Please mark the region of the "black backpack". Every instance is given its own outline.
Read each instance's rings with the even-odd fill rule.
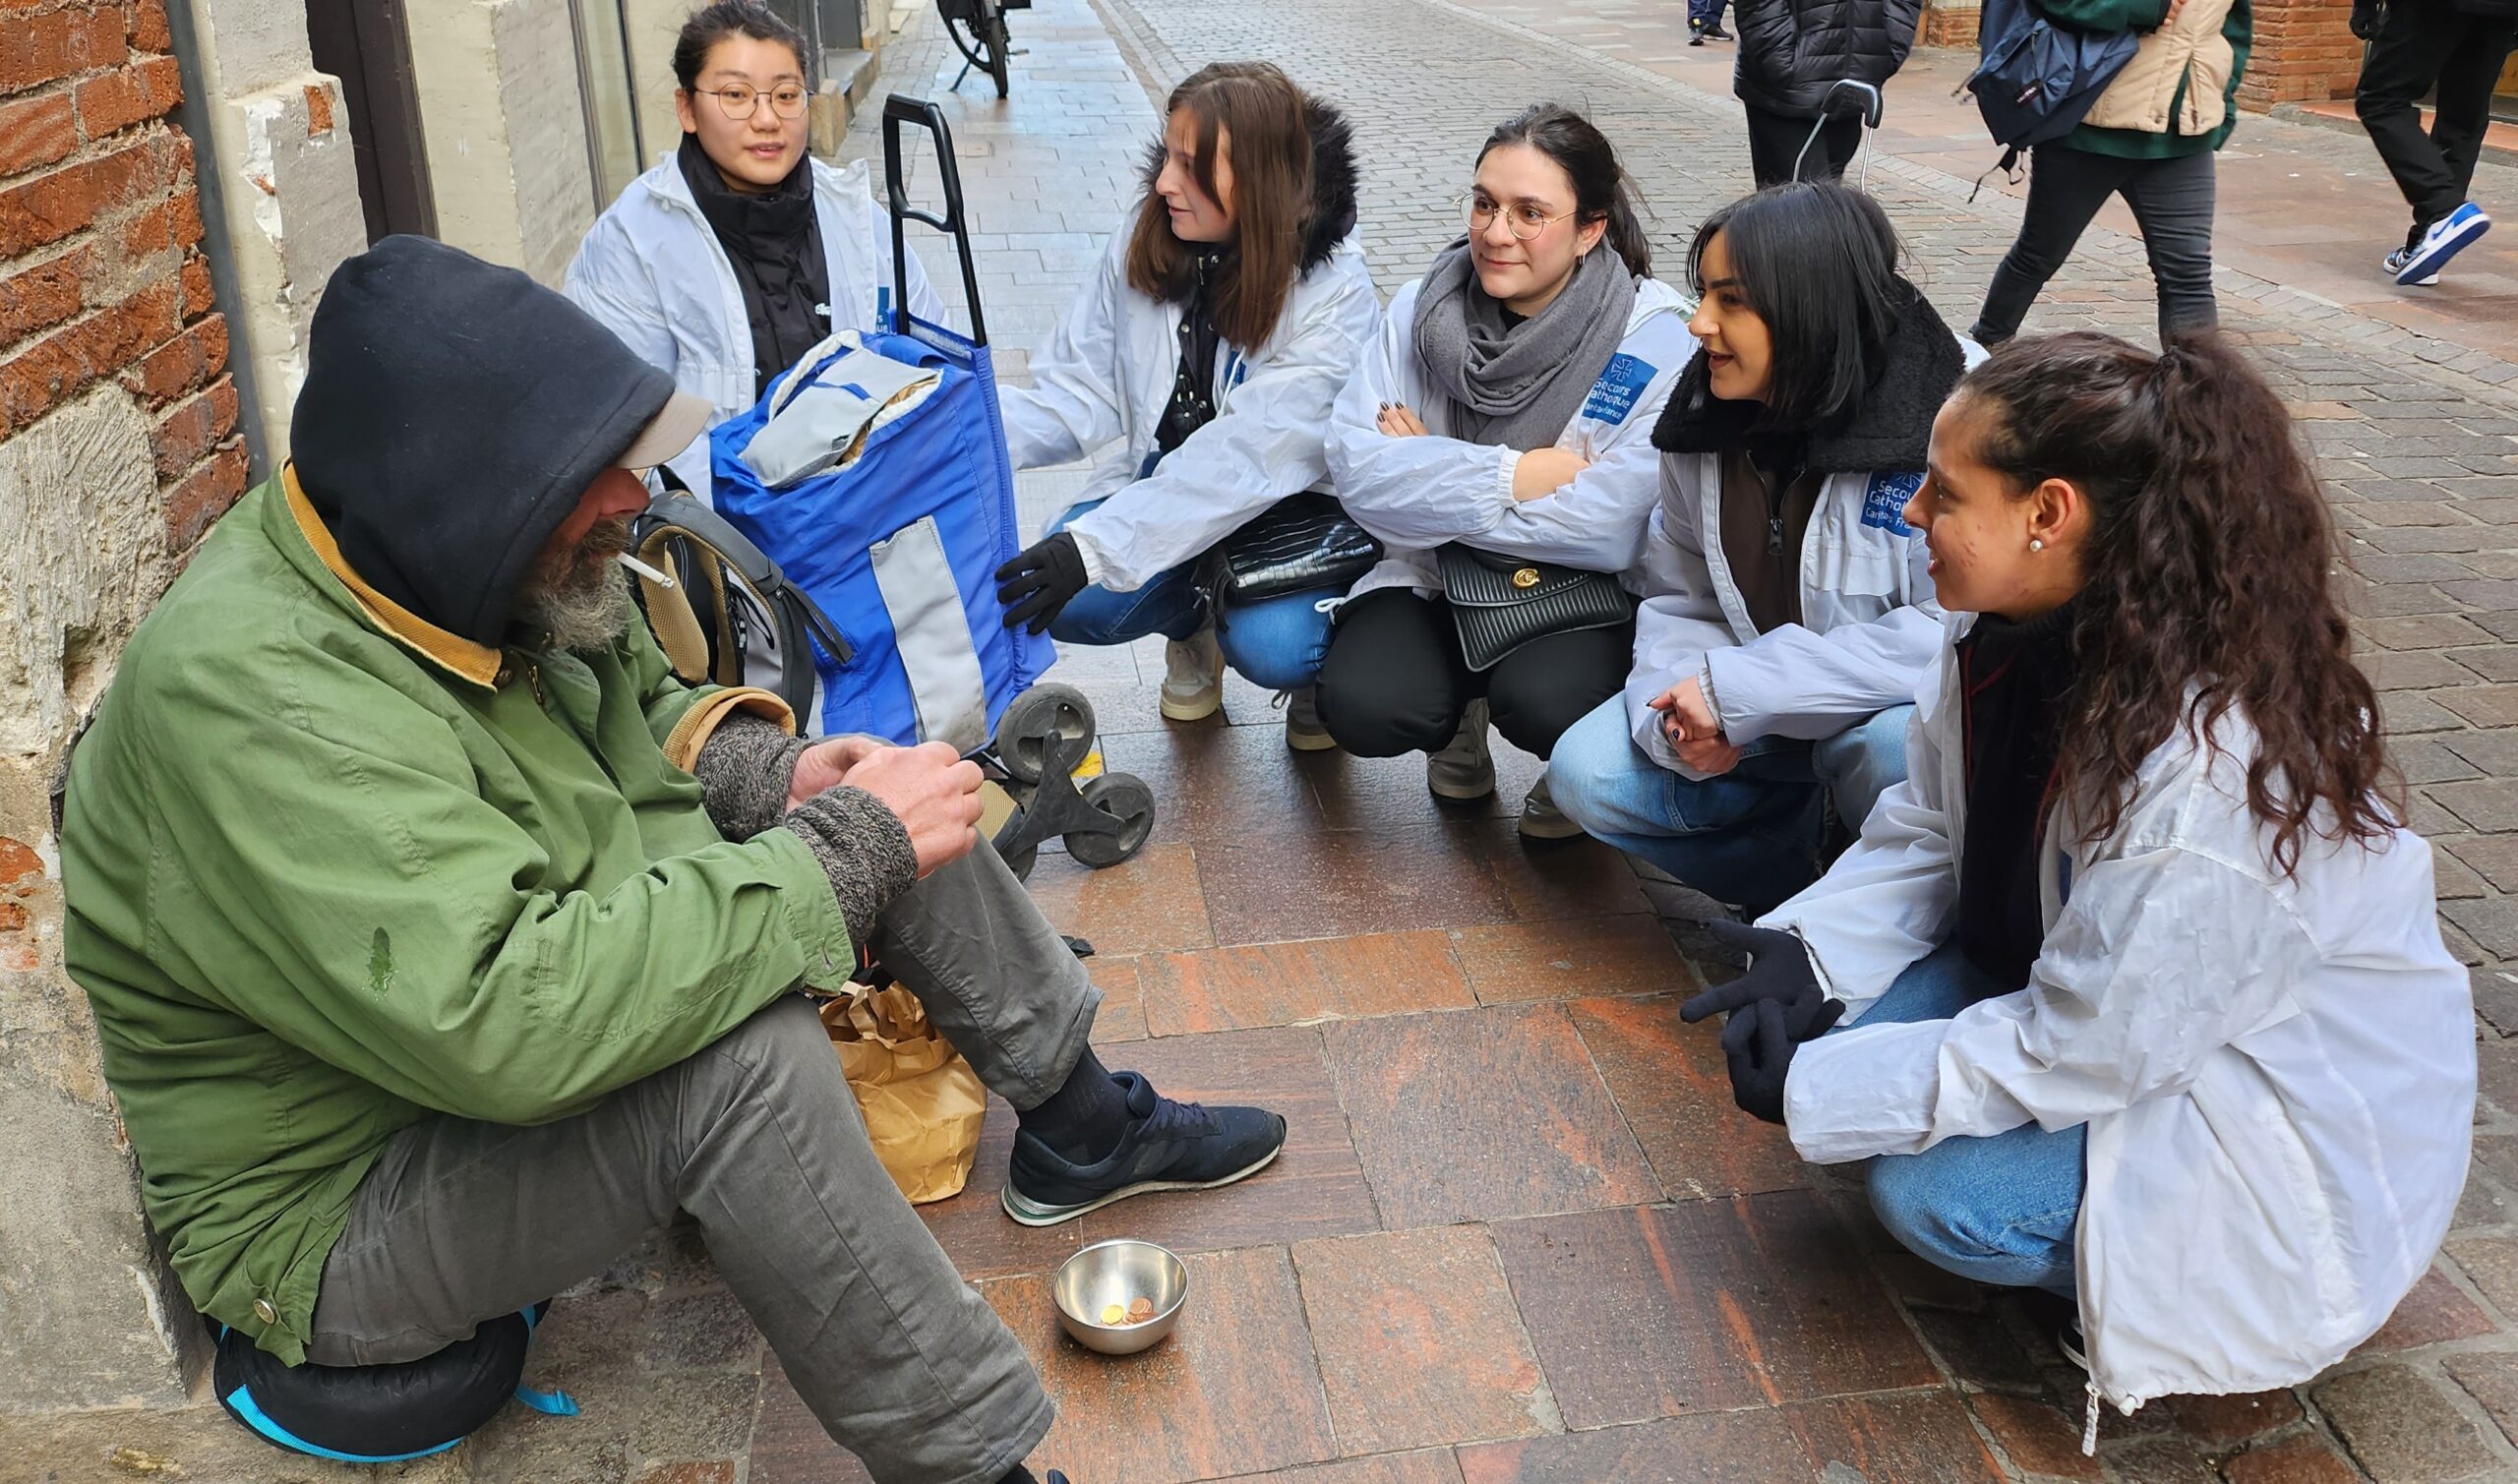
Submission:
[[[2042,14],[2031,0],[1986,0],[1980,14],[1980,63],[1965,82],[1994,140],[2007,148],[1997,169],[2010,170],[2021,150],[2060,139],[2073,130],[2135,52],[2139,37],[2130,30],[2098,35],[2057,24]]]
[[[415,1361],[370,1366],[286,1365],[239,1332],[215,1323],[214,1388],[220,1404],[236,1421],[277,1447],[316,1457],[355,1463],[389,1463],[447,1452],[483,1425],[511,1397],[547,1415],[575,1415],[578,1405],[564,1393],[538,1393],[520,1385],[526,1350],[546,1303],[481,1324],[470,1337]]]

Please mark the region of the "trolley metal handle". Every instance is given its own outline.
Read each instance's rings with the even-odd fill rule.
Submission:
[[[907,289],[905,224],[911,218],[950,234],[954,238],[966,293],[973,344],[986,346],[987,340],[973,252],[970,242],[962,189],[949,127],[941,110],[932,102],[892,92],[885,99],[882,130],[894,266],[894,332],[908,334],[910,318]],[[944,208],[941,216],[911,207],[902,169],[901,126],[905,123],[923,127],[934,137]]]

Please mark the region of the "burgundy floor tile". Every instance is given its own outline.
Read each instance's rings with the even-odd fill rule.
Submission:
[[[1085,961],[1093,982],[1103,990],[1104,997],[1095,1022],[1092,1039],[1096,1046],[1142,1039],[1147,1036],[1145,1014],[1141,1002],[1140,959],[1132,956],[1114,957],[1097,953]]]
[[[1109,769],[1135,774],[1152,789],[1156,802],[1156,841],[1275,836],[1319,827],[1320,807],[1311,783],[1279,734],[1267,728],[1195,726],[1110,737],[1103,747]]]
[[[1416,827],[1435,822],[1488,816],[1517,817],[1529,787],[1543,768],[1542,761],[1490,738],[1498,781],[1495,793],[1476,801],[1448,801],[1433,795],[1427,786],[1423,753],[1390,758],[1362,758],[1341,751],[1307,754],[1302,761],[1303,772],[1312,782],[1322,812],[1319,827],[1378,830]]]
[[[1200,863],[1188,845],[1155,843],[1127,861],[1104,869],[1087,868],[1062,854],[1043,853],[1027,883],[1034,899],[1058,930],[1087,938],[1099,952],[1116,956],[1212,946],[1216,940],[1201,886]]]
[[[1714,1022],[1686,1027],[1677,1017],[1678,995],[1577,1000],[1567,1008],[1660,1183],[1673,1199],[1697,1199],[1801,1187],[1811,1184],[1812,1168],[1797,1155],[1784,1131],[1737,1110]]]
[[[1225,948],[1144,958],[1141,980],[1144,1016],[1150,1034],[1163,1036],[1466,1007],[1475,1003],[1444,933],[1424,930]]]
[[[1344,1451],[1368,1454],[1477,1440],[1533,1436],[1547,1430],[1554,1413],[1489,1237],[1478,1225],[1461,1225],[1305,1242],[1292,1252],[1333,1422]]]
[[[1386,1227],[1398,1228],[1481,1218],[1630,1205],[1660,1199],[1660,1191],[1583,1044],[1560,1006],[1493,1008],[1337,1024],[1323,1029],[1333,1072]]]
[[[1793,1192],[1498,1223],[1493,1232],[1522,1313],[1568,1427],[1579,1429],[1683,1413],[1938,1383],[1938,1374],[1837,1222],[1815,1192]]]
[[[2300,1420],[2304,1411],[2295,1394],[2285,1390],[2257,1394],[2226,1395],[2185,1395],[2162,1398],[2164,1403],[2185,1434],[2216,1447],[2241,1443]]]
[[[983,1285],[983,1293],[1032,1354],[1060,1416],[1035,1458],[1090,1484],[1171,1484],[1329,1460],[1337,1454],[1290,1264],[1285,1250],[1273,1247],[1187,1256],[1190,1291],[1178,1328],[1169,1339],[1133,1357],[1107,1357],[1083,1350],[1060,1332],[1045,1276],[1001,1279]]]
[[[1386,1454],[1292,1468],[1263,1475],[1242,1475],[1217,1484],[1462,1484],[1461,1475],[1450,1449],[1438,1449],[1405,1454]]]
[[[1888,1396],[1852,1396],[1786,1406],[1783,1412],[1814,1465],[1825,1475],[1840,1463],[1870,1484],[1963,1484],[1963,1480],[2000,1484],[2005,1476],[1971,1425],[1958,1398],[1946,1391]]]
[[[1782,1484],[1816,1479],[1816,1470],[1803,1465],[1800,1444],[1776,1410],[1759,1407],[1459,1449],[1459,1462],[1465,1484]]]
[[[1215,924],[1213,943],[1248,943],[1504,921],[1516,916],[1511,898],[1469,837],[1474,821],[1373,832],[1339,830],[1277,838],[1210,839],[1197,844],[1197,863]]]
[[[1315,1030],[1271,1029],[1148,1040],[1112,1050],[1109,1065],[1142,1072],[1162,1094],[1186,1102],[1263,1105],[1288,1119],[1287,1143],[1276,1162],[1242,1182],[1216,1190],[1151,1194],[1114,1205],[1070,1223],[1086,1243],[1119,1235],[1154,1240],[1183,1252],[1289,1241],[1374,1229],[1378,1217]]]
[[[2359,1353],[2385,1353],[2485,1334],[2493,1329],[2492,1322],[2448,1277],[2434,1267],[2419,1281],[2380,1330],[2363,1344]]]
[[[1968,1397],[1976,1415],[2019,1471],[2046,1476],[2094,1481],[2103,1477],[2099,1461],[2080,1453],[2080,1421],[2046,1399],[1984,1394]]]
[[[1471,836],[1505,888],[1518,919],[1538,920],[1648,913],[1651,906],[1633,870],[1619,851],[1588,837],[1553,841],[1529,841],[1520,836],[1512,819],[1477,821]]]
[[[1600,917],[1556,919],[1458,929],[1451,933],[1453,947],[1479,1001],[1490,1004],[1542,999],[1693,991],[1702,981],[1680,955],[1666,930],[1649,913]]]
[[[991,1095],[980,1144],[965,1189],[954,1197],[915,1208],[964,1277],[972,1280],[1053,1269],[1080,1245],[1080,1222],[1043,1228],[1025,1227],[1006,1216],[999,1202],[1016,1124],[1015,1111],[1001,1099]]]
[[[2366,1476],[2339,1454],[2332,1444],[2312,1433],[2305,1433],[2274,1443],[2256,1445],[2221,1463],[2222,1477],[2230,1484],[2360,1484]]]

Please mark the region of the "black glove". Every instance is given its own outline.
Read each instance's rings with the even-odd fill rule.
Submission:
[[[1714,936],[1749,955],[1750,967],[1742,976],[1691,997],[1679,1008],[1682,1021],[1693,1024],[1717,1013],[1731,1012],[1724,1042],[1729,1045],[1729,1028],[1749,1019],[1745,1011],[1764,1002],[1777,1007],[1784,1032],[1793,1042],[1813,1039],[1830,1029],[1846,1010],[1843,1002],[1828,997],[1819,983],[1806,945],[1792,933],[1720,920],[1709,924]]]
[[[1786,1123],[1784,1104],[1788,1068],[1799,1041],[1786,1033],[1784,1007],[1773,999],[1761,999],[1730,1016],[1720,1038],[1737,1106],[1753,1116],[1780,1126]]]
[[[2384,0],[2353,0],[2348,24],[2350,31],[2356,38],[2366,41],[2374,40],[2384,26],[2385,16]]]
[[[994,572],[999,601],[1005,608],[1004,626],[1010,629],[1029,623],[1031,633],[1043,633],[1062,609],[1088,582],[1084,563],[1073,536],[1060,530],[1017,554]]]

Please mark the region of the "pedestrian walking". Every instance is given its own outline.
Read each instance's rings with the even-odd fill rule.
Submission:
[[[2501,71],[2518,39],[2518,0],[2359,0],[2351,16],[2354,33],[2370,42],[2355,96],[2356,112],[2414,213],[2404,247],[2388,253],[2383,266],[2399,285],[2431,286],[2450,258],[2489,230],[2490,217],[2467,199],[2471,179],[2488,124],[2489,104]],[[2422,127],[2418,101],[2435,89],[2433,120],[2427,134]]]
[[[1330,406],[1380,314],[1355,231],[1357,167],[1346,117],[1268,63],[1215,63],[1188,77],[1171,93],[1140,191],[1063,324],[1031,361],[1033,386],[999,388],[1009,455],[1017,469],[1097,457],[1080,498],[996,574],[1009,625],[1027,623],[1065,644],[1123,645],[1160,631],[1169,641],[1158,709],[1169,721],[1200,721],[1221,709],[1226,664],[1265,688],[1289,693],[1288,742],[1303,750],[1326,745],[1310,702],[1331,621],[1318,605],[1338,589],[1289,592],[1220,612],[1199,579],[1199,561],[1245,524],[1323,480]]]
[[[1928,480],[1903,516],[1923,531],[1948,628],[1909,741],[1909,772],[1824,879],[1756,924],[1750,973],[1682,1006],[1689,1022],[1721,1012],[1734,1098],[1817,1163],[1860,1162],[1874,1212],[1898,1242],[1940,1268],[1986,1284],[2044,1289],[2078,1302],[2064,1351],[2087,1371],[2088,1421],[2172,1394],[2244,1394],[2298,1386],[2368,1339],[2428,1270],[2466,1183],[2477,1082],[2471,990],[2437,929],[2431,848],[2409,828],[2371,685],[2357,667],[2332,566],[2333,517],[2280,397],[2214,334],[2180,336],[2160,355],[2085,331],[2018,342],[1973,370],[1936,419]]]
[[[1468,801],[1496,791],[1487,728],[1543,759],[1569,725],[1618,690],[1633,638],[1631,579],[1654,498],[1658,461],[1649,436],[1689,355],[1683,296],[1651,275],[1651,253],[1616,151],[1592,124],[1562,104],[1540,103],[1497,127],[1481,150],[1461,212],[1469,235],[1440,252],[1423,277],[1401,288],[1334,407],[1327,455],[1344,508],[1386,546],[1386,560],[1355,582],[1342,610],[1318,686],[1321,718],[1339,744],[1363,757],[1426,753],[1428,789],[1439,798]],[[1572,838],[1582,831],[1553,806],[1544,776],[1525,799],[1519,829],[1528,838]]]
[[[2133,55],[2069,135],[2032,149],[2029,193],[2020,232],[1995,273],[1970,336],[1988,348],[2013,336],[2032,304],[2110,195],[2122,195],[2136,218],[2157,290],[2159,335],[2218,326],[2211,260],[2215,190],[2214,157],[2236,124],[2235,100],[2252,36],[2250,0],[2032,0],[2056,24],[2098,34],[2143,31]]]
[[[1739,0],[1734,12],[1740,30],[1733,88],[1746,109],[1753,172],[1759,188],[1797,178],[1816,181],[1838,179],[1860,146],[1862,122],[1852,115],[1828,118],[1816,143],[1809,138],[1823,116],[1822,103],[1834,84],[1845,79],[1879,86],[1898,72],[1914,41],[1922,0]]]
[[[1721,19],[1728,0],[1690,0],[1689,19],[1691,37],[1689,45],[1700,46],[1708,39],[1732,40],[1734,35],[1721,28]]]

